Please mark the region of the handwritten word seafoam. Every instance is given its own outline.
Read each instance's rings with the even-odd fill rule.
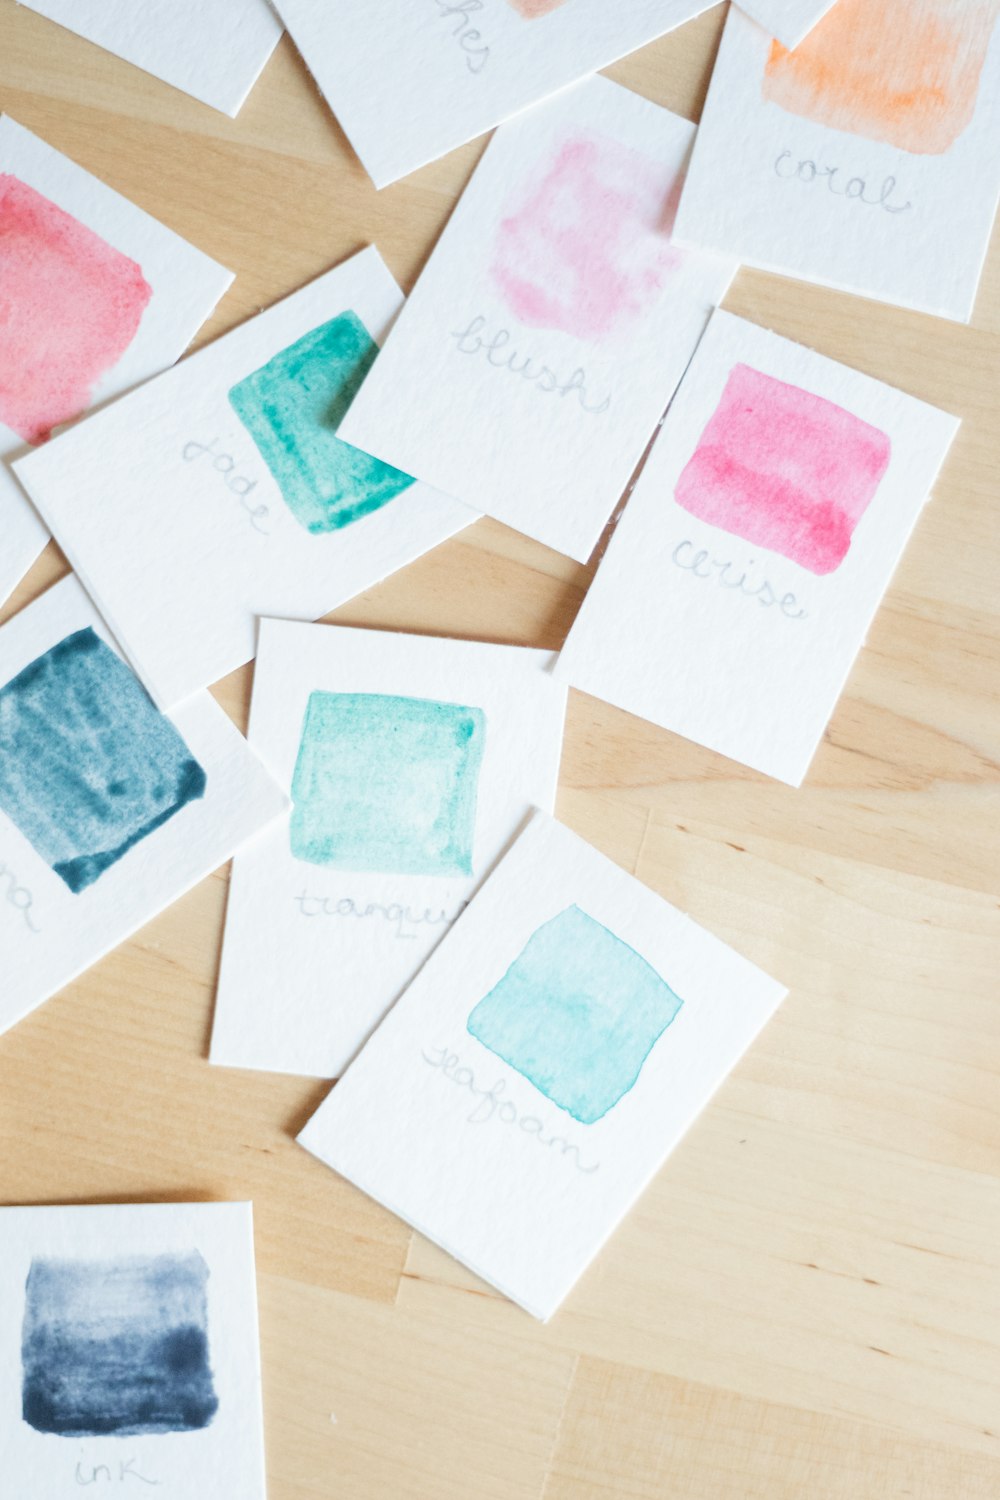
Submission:
[[[579,366],[568,379],[530,355],[524,355],[516,348],[510,348],[512,336],[509,330],[502,328],[491,334],[487,332],[487,319],[482,315],[476,315],[465,329],[450,335],[460,353],[469,356],[483,355],[492,367],[529,382],[535,383],[535,389],[544,394],[554,394],[562,397],[575,396],[582,410],[589,415],[603,415],[611,406],[610,394],[601,401],[588,400],[587,375]]]
[[[457,1089],[467,1091],[472,1104],[466,1119],[467,1124],[482,1127],[489,1125],[504,1127],[530,1138],[537,1146],[555,1152],[558,1157],[571,1163],[577,1171],[585,1175],[591,1175],[600,1169],[600,1162],[585,1164],[581,1157],[579,1147],[564,1136],[547,1133],[544,1121],[536,1115],[523,1113],[513,1099],[506,1096],[506,1083],[501,1077],[489,1089],[478,1087],[473,1069],[462,1063],[461,1058],[447,1048],[439,1047],[430,1051],[422,1050],[421,1056],[425,1064]]]

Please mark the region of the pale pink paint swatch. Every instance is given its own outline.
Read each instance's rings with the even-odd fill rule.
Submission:
[[[508,0],[509,4],[525,19],[535,19],[548,14],[564,4],[567,0]]]
[[[139,265],[17,177],[0,174],[0,421],[30,444],[45,442],[55,427],[79,415],[89,405],[97,382],[121,357],[134,337],[152,293]]]
[[[819,576],[834,571],[847,555],[855,528],[876,493],[890,461],[891,443],[887,435],[830,401],[739,363],[733,368],[720,401],[676,487],[675,498],[684,509],[703,520],[760,547],[777,552]]]
[[[640,315],[652,303],[685,257],[669,241],[681,183],[679,178],[617,141],[589,136],[575,136],[563,142],[513,212],[500,223],[491,269],[492,277],[509,309],[527,326],[561,331],[588,341],[601,340]]]

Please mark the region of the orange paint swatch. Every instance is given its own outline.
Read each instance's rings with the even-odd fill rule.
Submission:
[[[564,4],[566,0],[508,0],[515,10],[524,18],[529,20],[539,18],[550,13]]]
[[[885,142],[915,154],[940,154],[949,150],[974,117],[981,76],[1000,6],[1000,0],[841,0],[793,52],[773,42],[763,82],[764,98],[795,114],[842,131]]]

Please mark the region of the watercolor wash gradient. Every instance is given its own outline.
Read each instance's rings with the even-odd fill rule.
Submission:
[[[686,257],[669,243],[680,182],[641,154],[616,140],[578,133],[561,142],[551,157],[499,225],[491,272],[494,282],[511,312],[526,326],[560,331],[592,343],[602,340],[641,317]]]
[[[89,626],[70,635],[20,671],[0,692],[0,807],[74,894],[86,889],[131,849],[192,801],[204,796],[206,775],[169,719],[160,713],[126,663]]]
[[[257,446],[295,519],[310,533],[321,534],[339,530],[387,504],[414,482],[412,477],[340,440],[335,433],[378,353],[377,346],[354,311],[349,310],[313,330],[271,358],[265,365],[236,384],[229,392],[230,403]]]
[[[22,1336],[22,1412],[24,1421],[38,1432],[68,1438],[136,1436],[197,1431],[209,1426],[218,1408],[209,1356],[207,1297],[208,1266],[197,1251],[99,1262],[35,1259],[28,1274]]]
[[[30,186],[11,174],[0,173],[0,288],[4,351],[0,367],[0,421],[31,445],[47,441],[54,428],[79,416],[90,405],[97,382],[119,361],[135,337],[152,292],[139,265]]]
[[[892,457],[889,436],[832,402],[740,363],[730,373],[721,399],[675,489],[677,504],[698,518],[758,546],[777,552],[819,576],[835,571],[847,555],[855,528],[875,495]]]
[[[472,876],[478,783],[485,744],[486,718],[481,708],[399,696],[315,691],[309,697],[292,785],[291,852],[297,859],[347,870],[431,876]]]
[[[470,1034],[581,1124],[590,1125],[602,1118],[633,1088],[649,1055],[684,1003],[643,957],[574,904],[539,928],[498,983],[472,1011],[466,1024]]]
[[[950,150],[974,118],[982,72],[1000,9],[1000,0],[844,0],[840,0],[793,52],[773,42],[763,81],[763,98],[787,111],[831,128],[890,144],[913,154],[940,155]]]

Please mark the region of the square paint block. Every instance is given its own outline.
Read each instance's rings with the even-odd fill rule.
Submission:
[[[375,360],[377,346],[354,311],[347,311],[312,330],[231,388],[228,400],[255,442],[295,519],[313,534],[336,531],[387,504],[414,482],[410,476],[340,440],[336,434],[342,419]]]
[[[313,692],[309,698],[292,785],[291,848],[295,858],[343,869],[425,875],[471,874],[479,773],[484,749],[487,718],[481,709],[450,703],[389,695]]]
[[[675,489],[675,499],[686,511],[754,545],[777,552],[820,576],[836,570],[847,555],[854,530],[876,493],[891,459],[891,442],[885,434],[835,403],[741,363],[732,368],[720,401]]]
[[[206,775],[173,724],[158,711],[126,663],[90,627],[71,633],[23,669],[0,690],[0,806],[74,894],[91,885],[125,853],[206,791]]]
[[[680,1009],[683,1002],[643,957],[574,904],[538,929],[500,981],[472,1011],[467,1031],[580,1123],[590,1125],[608,1113],[635,1085],[645,1060]]]
[[[0,393],[0,421],[29,444],[45,442],[54,428],[79,416],[90,404],[95,388],[131,344],[153,292],[139,264],[17,176],[0,172],[0,285],[3,289],[4,353]]]
[[[127,1256],[98,1261],[33,1260],[28,1276],[22,1336],[23,1420],[37,1432],[65,1437],[132,1436],[193,1432],[209,1426],[219,1406],[210,1365],[206,1287],[210,1271],[200,1252],[144,1257]]]

